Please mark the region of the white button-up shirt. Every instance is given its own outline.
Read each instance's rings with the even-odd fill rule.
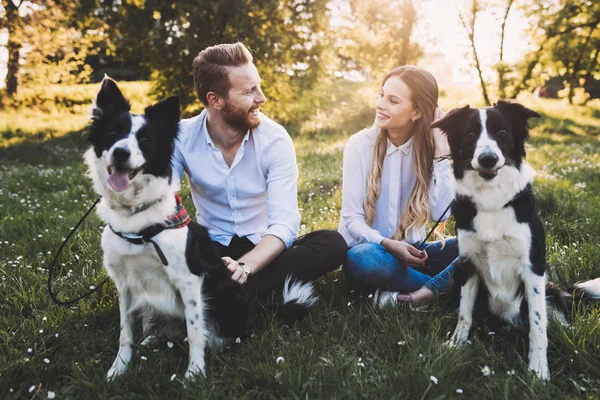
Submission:
[[[291,138],[284,128],[260,113],[261,125],[246,133],[230,167],[226,163],[221,152],[213,142],[207,130],[206,120],[207,114],[206,109],[200,115],[180,122],[180,130],[172,161],[174,181],[180,182],[184,170],[187,174],[190,185],[198,223],[206,227],[211,239],[228,246],[234,234],[240,237],[246,236],[256,245],[265,234],[274,235],[283,241],[286,247],[290,247],[297,236],[300,222],[297,200],[297,188],[298,170],[294,148]]]
[[[376,202],[374,220],[371,226],[367,225],[365,208],[368,180],[373,161],[375,144],[378,132],[378,128],[369,128],[355,134],[348,141],[344,150],[341,218],[338,229],[350,247],[360,243],[379,243],[385,238],[390,238],[395,234],[407,205],[408,199],[416,180],[412,158],[413,142],[412,138],[401,146],[396,147],[388,140],[387,150],[384,160],[380,186],[380,195]],[[450,161],[446,159],[438,162],[434,161],[434,167],[429,196],[432,220],[437,221],[453,199],[453,178]],[[425,226],[409,230],[405,241],[411,244],[425,240]],[[448,219],[449,210],[442,220]]]

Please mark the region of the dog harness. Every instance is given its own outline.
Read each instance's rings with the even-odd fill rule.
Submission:
[[[179,194],[175,194],[176,202],[176,213],[171,216],[165,221],[162,223],[152,225],[137,233],[131,233],[117,232],[109,225],[112,231],[117,235],[130,243],[140,245],[150,243],[153,245],[163,265],[168,267],[168,261],[160,247],[152,238],[161,232],[166,229],[175,229],[185,227],[191,222],[191,218],[183,205]]]

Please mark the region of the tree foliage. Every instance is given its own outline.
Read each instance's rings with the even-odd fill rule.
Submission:
[[[385,74],[396,66],[416,63],[423,54],[423,48],[410,39],[418,19],[417,4],[414,0],[348,0],[349,11],[343,14],[337,41],[338,53],[341,60],[342,68],[346,70],[357,70],[364,74],[379,77]]]
[[[533,29],[529,32],[536,45],[536,50],[530,53],[521,67],[521,80],[515,88],[513,97],[523,90],[541,84],[546,80],[552,77],[560,77],[567,88],[567,95],[569,102],[573,102],[574,90],[578,87],[587,85],[594,80],[600,79],[599,57],[600,59],[600,3],[596,1],[578,0],[541,0],[535,5],[527,8],[528,14],[532,21]]]

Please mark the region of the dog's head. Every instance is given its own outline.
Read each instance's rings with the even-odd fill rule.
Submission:
[[[178,130],[178,124],[180,116],[178,97],[171,97],[146,108],[143,115],[130,114],[130,106],[113,79],[104,77],[92,113],[88,139],[93,151],[88,156],[88,164],[95,163],[96,176],[92,178],[104,189],[119,193],[125,192],[147,176],[167,178],[171,177],[171,159]],[[95,160],[90,160],[91,155],[95,156]]]
[[[525,142],[528,136],[528,130],[527,119],[532,118],[540,118],[539,114],[517,103],[498,101],[492,108],[473,109],[468,106],[451,110],[444,117],[430,125],[430,128],[439,128],[447,134],[454,166],[454,173],[457,179],[462,179],[465,170],[475,170],[484,181],[493,181],[500,169],[507,166],[519,169],[522,161],[525,156]]]

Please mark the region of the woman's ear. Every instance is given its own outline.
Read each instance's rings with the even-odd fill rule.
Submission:
[[[418,109],[413,112],[413,116],[411,117],[411,121],[414,122],[415,122],[419,119],[422,118],[422,114],[421,110]]]

